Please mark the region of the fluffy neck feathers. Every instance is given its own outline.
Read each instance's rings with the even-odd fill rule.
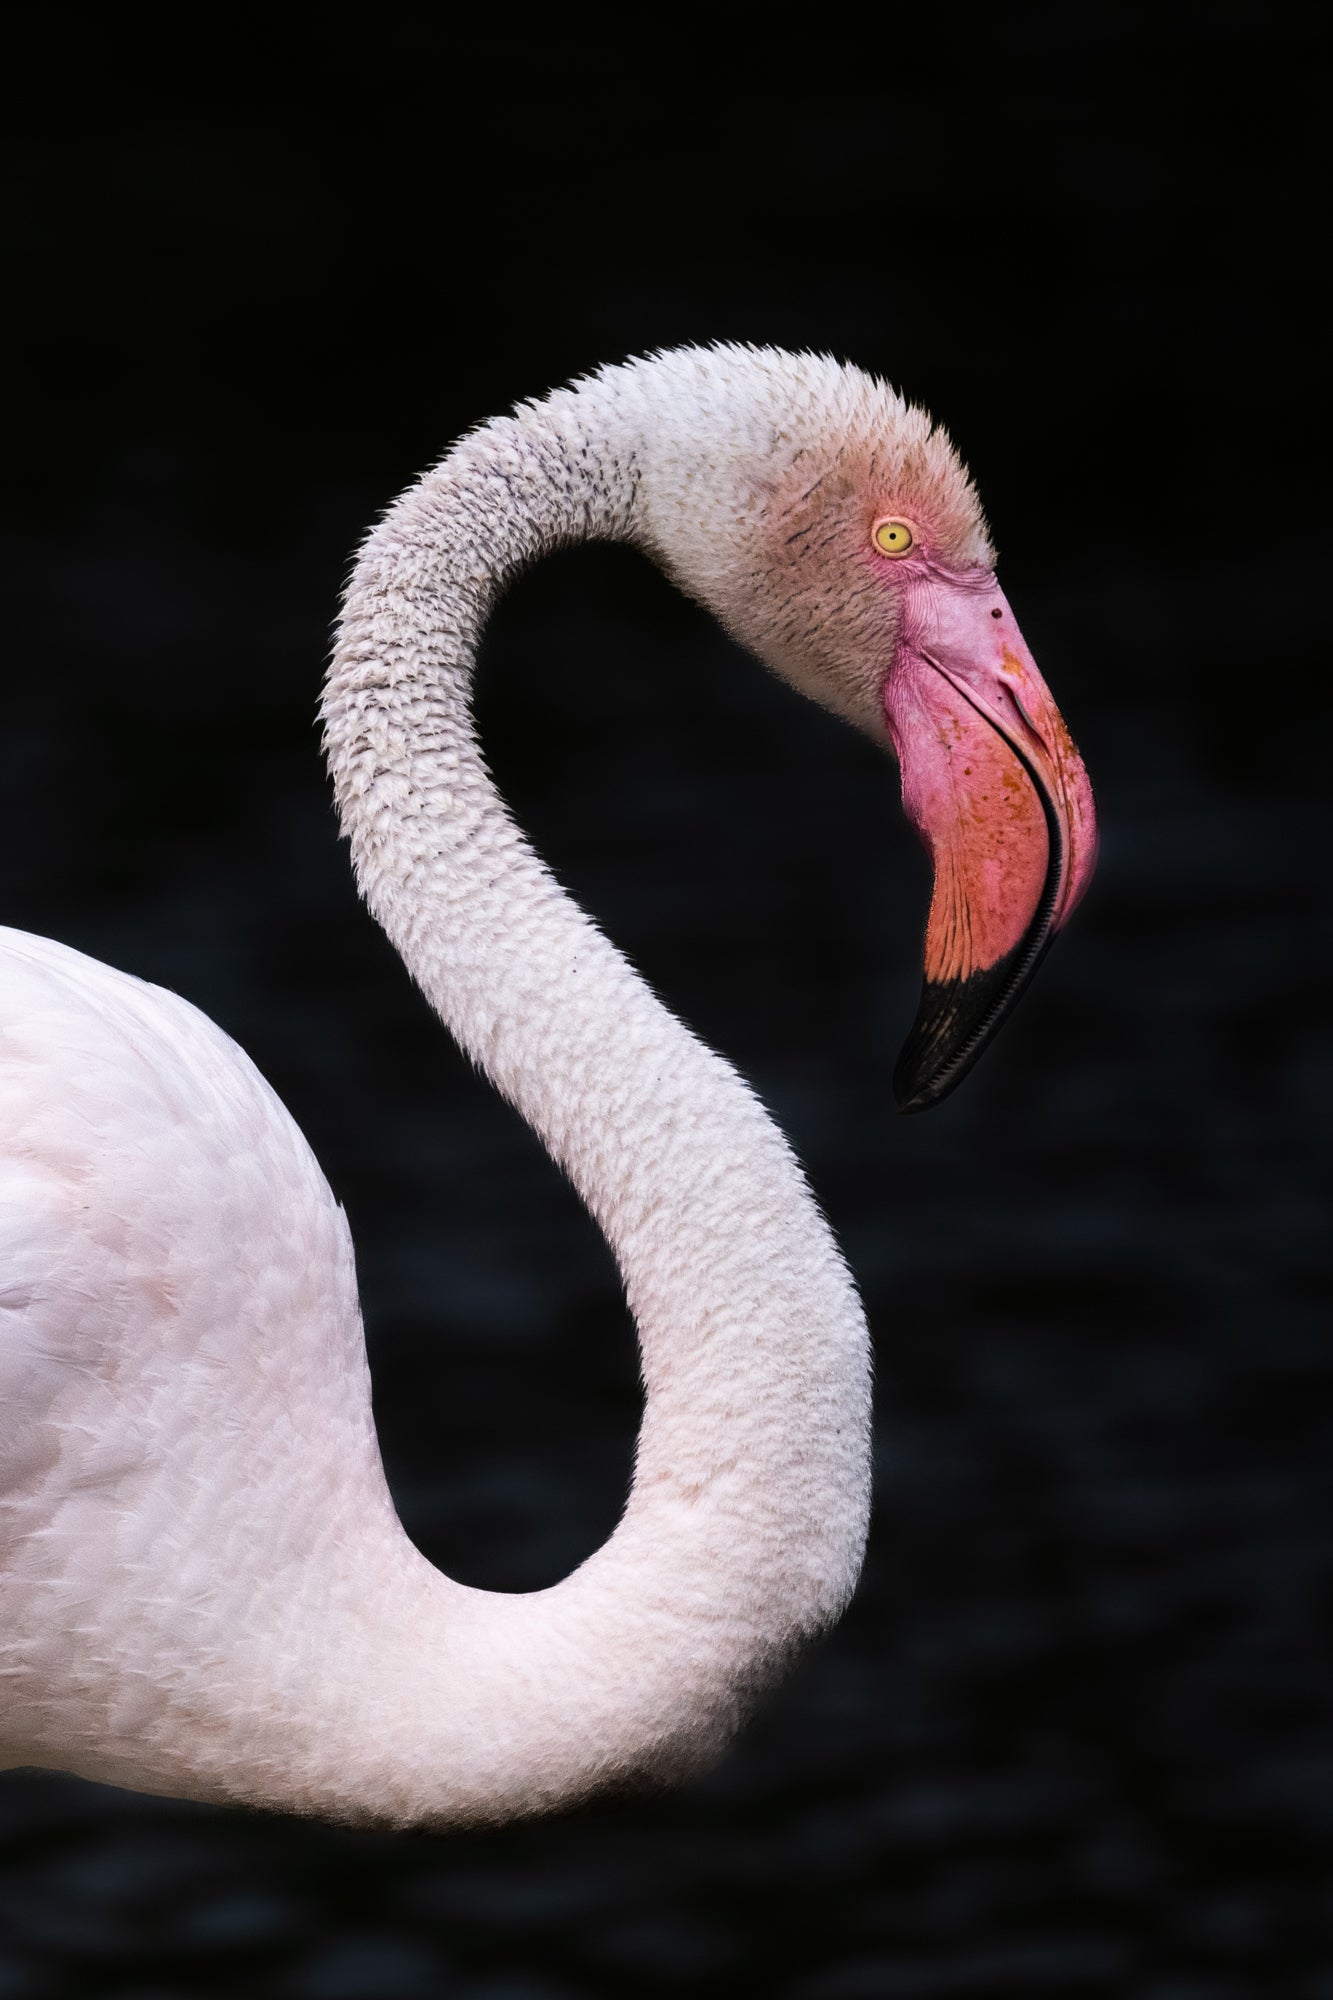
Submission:
[[[382,1793],[381,1809],[402,1818],[475,1819],[546,1807],[618,1778],[677,1771],[710,1756],[793,1644],[839,1611],[859,1571],[867,1511],[868,1363],[864,1319],[843,1262],[784,1140],[734,1071],[684,1030],[545,870],[514,825],[483,766],[468,703],[476,641],[493,597],[518,567],[558,544],[590,535],[658,543],[649,501],[663,451],[650,364],[610,372],[474,433],[396,504],[365,544],[350,585],[322,712],[337,797],[363,895],[450,1030],[542,1137],[598,1219],[618,1258],[637,1325],[647,1397],[632,1494],[612,1540],[560,1586],[522,1599],[466,1591],[431,1572],[406,1544],[387,1572],[385,1605],[366,1621],[370,1716],[347,1714],[348,1782]]]

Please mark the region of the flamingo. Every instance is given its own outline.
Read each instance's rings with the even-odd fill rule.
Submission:
[[[904,1110],[936,1103],[975,1062],[1085,888],[1094,862],[1095,816],[1084,767],[1001,592],[976,492],[945,434],[879,380],[828,358],[727,345],[676,350],[604,369],[471,432],[395,503],[364,542],[348,588],[321,709],[332,782],[362,895],[444,1023],[568,1173],[615,1251],[637,1327],[646,1397],[631,1493],[611,1539],[554,1588],[516,1596],[462,1587],[424,1560],[399,1524],[380,1465],[349,1229],[300,1131],[242,1051],[187,1001],[36,936],[0,931],[0,1383],[0,1764],[55,1768],[147,1792],[392,1825],[455,1827],[550,1811],[609,1787],[677,1781],[709,1764],[795,1649],[839,1615],[857,1581],[867,1527],[870,1395],[867,1328],[853,1280],[784,1138],[736,1072],[675,1019],[535,856],[487,773],[469,710],[475,647],[492,602],[514,574],[553,547],[592,536],[634,543],[774,672],[897,753],[904,805],[935,861],[921,1007],[894,1077]]]

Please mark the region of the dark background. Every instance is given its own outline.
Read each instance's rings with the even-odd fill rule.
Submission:
[[[631,553],[579,550],[533,572],[501,607],[485,649],[479,707],[493,766],[540,849],[682,1015],[739,1062],[790,1132],[866,1289],[879,1368],[877,1519],[858,1601],[708,1780],[683,1793],[475,1838],[378,1837],[138,1798],[43,1774],[0,1778],[0,1994],[467,1996],[505,2000],[760,1990],[801,2000],[1120,1994],[1160,2000],[1333,1995],[1325,1906],[1333,1800],[1333,1732],[1317,1622],[1328,1581],[1330,1391],[1319,1186],[1333,1099],[1327,1020],[1326,705],[1325,469],[1315,440],[1326,252],[1311,199],[1327,93],[1315,44],[1271,14],[1026,7],[989,29],[874,8],[781,38],[757,11],[725,70],[705,23],[630,15],[604,33],[362,21],[285,49],[257,12],[192,18],[190,48],[56,8],[13,80],[19,134],[5,180],[10,329],[3,772],[4,915],[188,994],[248,1048],[308,1133],[356,1230],[384,1457],[409,1533],[452,1573],[500,1589],[554,1581],[613,1527],[638,1416],[633,1346],[608,1254],[527,1132],[459,1059],[354,898],[312,721],[339,582],[364,525],[464,427],[599,362],[694,338],[825,348],[885,374],[947,422],[975,472],[1002,550],[1001,577],[1094,774],[1105,840],[1095,888],[1012,1025],[961,1094],[925,1119],[892,1115],[889,1070],[913,1008],[926,881],[885,759],[761,674]]]

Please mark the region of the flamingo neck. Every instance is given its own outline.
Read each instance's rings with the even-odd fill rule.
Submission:
[[[672,1775],[709,1760],[794,1645],[839,1612],[859,1573],[868,1509],[868,1358],[864,1318],[846,1267],[786,1142],[739,1076],[675,1020],[546,870],[515,825],[484,766],[469,707],[477,641],[495,595],[520,567],[572,539],[641,537],[643,389],[630,370],[611,372],[474,433],[398,501],[364,545],[349,588],[322,710],[337,801],[364,897],[451,1033],[534,1128],[598,1220],[618,1260],[636,1323],[646,1394],[632,1493],[610,1541],[557,1587],[516,1598],[469,1590],[438,1575],[404,1539],[377,1555],[354,1633],[343,1634],[347,1715],[336,1747],[349,1810],[371,1809],[396,1818],[462,1822],[548,1808],[622,1779]]]

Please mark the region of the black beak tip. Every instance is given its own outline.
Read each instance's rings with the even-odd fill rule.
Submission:
[[[895,1066],[892,1085],[899,1112],[910,1115],[933,1108],[947,1098],[978,1061],[1031,978],[1050,940],[1048,935],[1005,956],[993,966],[960,979],[939,982],[925,979],[916,1018]]]
[[[922,1051],[916,1060],[909,1061],[910,1042],[900,1057],[893,1074],[893,1091],[898,1113],[908,1116],[932,1109],[950,1095],[970,1066],[970,1062],[953,1069],[946,1062],[929,1061],[930,1052]]]
[[[951,1075],[933,1036],[919,1034],[927,996],[923,992],[923,998],[913,1030],[901,1051],[893,1071],[892,1086],[897,1109],[901,1115],[912,1115],[932,1108],[948,1095],[963,1073]]]
[[[975,1009],[968,1005],[974,980],[936,982],[924,981],[916,1018],[893,1071],[893,1090],[899,1112],[909,1116],[932,1108],[951,1092],[981,1049],[967,1055],[969,1017],[975,1019]]]
[[[894,1095],[899,1115],[910,1116],[932,1108],[946,1097],[954,1085],[948,1083],[939,1088],[937,1080],[929,1077],[910,1080],[902,1079],[895,1069],[894,1082]]]

